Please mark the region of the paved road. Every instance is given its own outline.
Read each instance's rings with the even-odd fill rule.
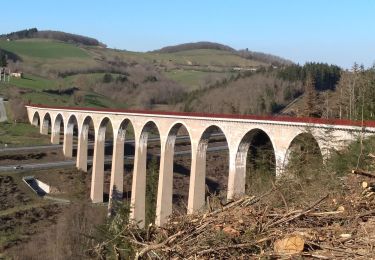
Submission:
[[[0,172],[15,172],[25,170],[35,170],[42,169],[57,168],[61,168],[75,166],[76,162],[75,160],[66,160],[68,161],[49,162],[43,163],[23,164],[21,169],[16,169],[14,168],[18,165],[14,165],[0,166]],[[227,150],[229,148],[226,146],[218,146],[216,147],[208,148],[207,152],[211,152],[223,150]],[[188,155],[192,152],[189,150],[185,150],[187,151],[179,151],[175,153],[175,155],[179,156],[183,156]],[[134,156],[126,156],[123,158],[130,160],[130,159],[134,159]],[[106,157],[104,162],[110,162],[112,158],[110,157]],[[92,164],[92,158],[89,158],[88,161],[89,164]],[[161,155],[156,155],[159,156]]]
[[[18,147],[4,148],[0,149],[0,153],[12,152],[16,152],[18,151],[22,152],[26,151],[43,150],[50,150],[60,148],[64,147],[63,146],[62,144],[52,144],[48,145],[33,146],[23,147]],[[125,141],[125,143],[132,144],[134,144],[134,139],[129,140]],[[150,138],[150,142],[158,141],[160,139],[158,138]],[[94,142],[89,142],[88,146],[90,148],[94,146]],[[112,142],[107,142],[106,141],[105,146],[111,146],[112,144]],[[76,148],[77,146],[78,145],[73,145],[73,148]]]
[[[18,147],[2,148],[0,149],[0,153],[23,151],[45,150],[61,148],[64,146],[61,144],[51,144],[49,145],[32,146],[26,147]],[[175,140],[181,141],[185,141],[190,140],[188,136],[178,136]],[[151,138],[150,137],[149,142],[155,142],[161,140],[158,138]],[[125,143],[132,144],[134,144],[134,139],[129,139],[131,140],[126,140]],[[215,137],[224,136],[221,134],[214,134],[211,136]],[[105,146],[111,146],[113,142],[106,142]],[[91,147],[95,144],[93,142],[89,142],[89,147]],[[78,145],[74,145],[74,149],[76,146]]]
[[[7,121],[7,117],[5,108],[4,101],[3,97],[0,97],[0,122],[4,122]]]

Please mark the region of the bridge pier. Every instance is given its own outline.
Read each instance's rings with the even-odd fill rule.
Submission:
[[[172,214],[173,202],[173,164],[174,148],[176,136],[175,135],[170,137],[165,141],[161,140],[161,147],[160,166],[158,187],[157,200],[156,217],[155,224],[159,226],[165,224],[168,218]]]
[[[63,121],[63,119],[61,114],[57,114],[57,116],[52,117],[51,120],[51,143],[54,144],[59,144],[60,142],[60,138],[61,124]],[[63,124],[64,130],[64,134],[65,132],[65,124]]]
[[[120,133],[120,136],[116,135],[114,137],[113,151],[112,160],[111,177],[110,184],[110,191],[109,198],[110,200],[109,207],[111,207],[111,202],[113,199],[116,200],[122,200],[123,196],[123,189],[124,161],[124,150],[125,134],[124,132],[122,136]]]
[[[49,121],[47,120],[43,120],[41,124],[40,125],[40,134],[47,135],[48,135],[49,129]]]
[[[104,163],[105,145],[104,147],[105,139],[105,128],[104,132],[101,126],[96,134],[97,138],[95,139],[94,150],[93,164],[92,171],[91,190],[90,197],[93,203],[103,202],[103,195],[104,173]]]
[[[227,200],[229,201],[241,196],[245,194],[246,172],[246,163],[247,151],[242,152],[235,149],[229,149],[229,168],[228,185]]]
[[[54,144],[59,144],[60,142],[60,131],[56,129],[55,130],[55,126],[52,130],[51,137],[51,143]]]
[[[192,141],[191,144],[192,154],[191,171],[189,188],[188,207],[187,211],[189,215],[197,212],[202,209],[205,205],[205,194],[206,188],[205,184],[206,170],[206,154],[208,143],[202,142],[198,145]]]
[[[287,167],[288,161],[288,149],[275,148],[274,153],[275,151],[275,160],[276,166],[275,164],[276,177],[280,177],[283,175],[286,165]]]
[[[63,148],[63,152],[64,156],[68,158],[72,158],[73,156],[73,130],[72,128],[67,126],[64,130],[64,137]]]
[[[88,147],[88,126],[86,126],[84,125],[81,130],[79,134],[77,150],[77,156],[76,167],[80,170],[87,172],[87,167]]]
[[[135,150],[134,164],[132,186],[131,205],[131,209],[130,218],[137,223],[140,227],[144,227],[145,223],[145,207],[146,185],[146,173],[147,145],[148,133],[142,133],[139,139],[135,136],[135,140],[139,140],[139,145]]]

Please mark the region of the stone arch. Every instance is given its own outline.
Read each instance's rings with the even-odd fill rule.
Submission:
[[[92,177],[91,194],[91,198],[94,203],[101,202],[109,198],[110,188],[110,179],[106,178],[105,174],[106,164],[110,168],[112,163],[107,161],[106,160],[106,155],[112,156],[113,147],[111,146],[113,142],[107,144],[106,141],[107,134],[110,134],[110,138],[113,137],[113,125],[109,117],[105,117],[101,119],[101,120],[96,131],[96,136],[94,148],[93,166]],[[108,126],[112,130],[107,133]]]
[[[147,121],[143,126],[141,130],[141,133],[139,142],[140,146],[142,146],[142,142],[147,142],[149,135],[153,129],[157,130],[158,134],[160,134],[160,129],[158,125],[155,121],[151,120],[149,121]]]
[[[35,111],[32,118],[32,125],[37,126],[41,125],[40,124],[40,116],[38,111]]]
[[[44,114],[41,124],[41,134],[45,134],[45,135],[49,134],[49,132],[51,125],[52,120],[51,116],[49,112],[48,112]]]
[[[155,155],[161,147],[157,147],[151,151],[148,144],[150,135],[153,131],[159,135],[159,139],[156,140],[160,142],[160,129],[155,121],[149,120],[143,126],[138,137],[137,143],[137,147],[135,152],[134,171],[132,183],[131,204],[132,207],[131,218],[139,222],[139,226],[154,222],[156,213],[156,203],[158,175],[159,169],[158,167],[159,163]],[[151,156],[152,160],[148,160]],[[147,196],[148,200],[145,200]]]
[[[117,130],[114,130],[114,142],[113,146],[112,167],[111,172],[110,195],[110,199],[120,200],[125,199],[126,201],[130,201],[131,193],[131,186],[132,180],[131,178],[133,169],[132,164],[135,164],[129,162],[130,158],[133,157],[132,161],[134,161],[134,148],[136,144],[136,140],[127,140],[127,139],[131,133],[134,137],[134,128],[132,122],[126,117],[121,123]],[[111,208],[111,205],[108,206]]]
[[[189,194],[188,213],[192,213],[201,209],[205,204],[206,197],[209,195],[208,192],[213,193],[218,193],[221,200],[226,200],[228,189],[227,189],[229,178],[229,162],[228,139],[223,129],[216,125],[207,126],[199,138],[197,146],[193,152],[192,168],[191,179],[189,189]],[[224,155],[227,159],[220,158],[220,155],[210,155],[215,167],[211,169],[214,174],[210,174],[210,171],[207,171],[207,153],[210,140],[217,132],[223,138],[224,136],[226,151]],[[217,167],[225,169],[222,176],[216,174],[221,172]],[[219,149],[217,148],[211,149],[219,151],[222,147]],[[206,183],[208,188],[206,190]]]
[[[61,132],[61,125],[63,129],[64,132],[64,120],[61,114],[59,113],[58,113],[54,120],[52,127],[52,129],[51,142],[54,144],[60,144],[61,140],[60,136]]]
[[[173,206],[179,205],[179,211],[186,211],[186,207],[188,199],[188,184],[190,179],[191,163],[191,136],[188,128],[183,122],[176,122],[167,130],[167,138],[163,141],[162,146],[163,146],[162,150],[160,166],[160,170],[157,202],[156,223],[158,225],[164,224],[170,214],[172,214]],[[179,151],[182,156],[186,153],[190,154],[189,159],[184,158],[184,162],[188,161],[186,165],[189,165],[189,169],[185,168],[185,165],[175,163],[176,153],[176,142],[179,133],[182,133],[188,136],[181,136],[180,140],[184,142],[188,139],[190,148],[190,150]],[[178,176],[178,182],[175,181]],[[187,187],[187,189],[183,188]]]
[[[66,157],[72,157],[75,155],[74,150],[74,135],[79,136],[79,130],[77,117],[73,114],[71,115],[70,115],[67,121],[66,125],[64,129],[64,140],[63,151]]]
[[[269,184],[269,180],[276,178],[276,164],[275,147],[269,134],[261,128],[254,128],[247,132],[242,138],[240,142],[236,153],[235,164],[236,179],[237,179],[236,185],[237,193],[242,194],[248,191],[254,192],[251,187],[254,179],[260,181],[263,189],[265,182]],[[269,162],[265,169],[262,169],[267,176],[255,176],[258,175],[262,175],[263,173],[259,173],[254,176],[256,170],[259,156],[262,164]],[[248,161],[251,164],[256,165],[249,169]],[[247,173],[248,169],[253,172]]]
[[[284,168],[289,168],[293,162],[293,164],[297,163],[299,164],[298,169],[299,172],[304,171],[304,166],[308,166],[314,158],[313,162],[316,166],[317,163],[323,163],[323,156],[321,148],[318,141],[314,135],[310,132],[301,132],[293,137],[293,138],[289,143],[287,151],[283,162]]]
[[[145,225],[155,222],[156,218],[157,196],[158,182],[160,174],[160,159],[161,149],[153,147],[151,150],[150,139],[151,141],[150,135],[156,136],[157,134],[159,137],[159,147],[161,146],[160,137],[160,129],[155,121],[148,121],[144,126],[141,132],[140,143],[144,141],[144,144],[140,144],[139,149],[145,146],[145,151],[147,151],[146,168],[146,190],[145,197],[146,195],[145,208]],[[152,138],[155,140],[156,138]]]
[[[89,141],[93,141],[94,142],[96,138],[95,133],[95,126],[93,118],[90,116],[86,116],[83,120],[81,125],[79,126],[78,127],[79,138],[78,139],[77,162],[77,168],[83,171],[87,172],[88,166],[88,156],[93,154],[94,149],[91,143],[89,147]]]
[[[91,122],[95,129],[94,122],[94,121],[92,117],[88,115],[86,117],[85,115],[83,122],[82,120],[82,125],[80,127],[81,130],[78,132],[83,133],[86,129],[87,131],[90,124]]]

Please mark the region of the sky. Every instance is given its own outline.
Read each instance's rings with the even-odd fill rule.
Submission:
[[[59,1],[43,0],[18,0],[11,3],[12,8],[2,9],[0,20],[0,34],[35,27],[41,30],[58,30],[93,37],[104,43],[109,47],[134,51],[145,51],[154,50],[165,46],[188,42],[205,41],[217,42],[228,45],[236,49],[247,49],[277,55],[301,64],[309,61],[330,63],[349,68],[356,62],[369,67],[375,63],[375,1],[371,0],[217,0],[148,0],[129,1],[125,0],[63,0]]]

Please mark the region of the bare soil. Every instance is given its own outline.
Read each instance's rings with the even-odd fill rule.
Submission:
[[[7,209],[12,208],[16,206],[23,205],[27,205],[32,199],[30,196],[23,191],[19,189],[18,185],[15,182],[12,176],[6,176],[0,175],[0,212]]]
[[[22,152],[13,152],[5,154],[4,153],[0,153],[0,166],[11,165],[30,163],[39,163],[57,161],[62,161],[66,160],[66,159],[63,154],[61,149],[54,149],[50,150],[46,150],[42,152],[28,152],[30,151]]]
[[[2,237],[7,237],[7,241],[1,241],[0,252],[1,252],[30,239],[30,237],[53,224],[56,224],[57,218],[57,214],[61,212],[61,208],[56,204],[49,204],[42,206],[24,210],[20,210],[11,214],[0,216],[0,233]]]

